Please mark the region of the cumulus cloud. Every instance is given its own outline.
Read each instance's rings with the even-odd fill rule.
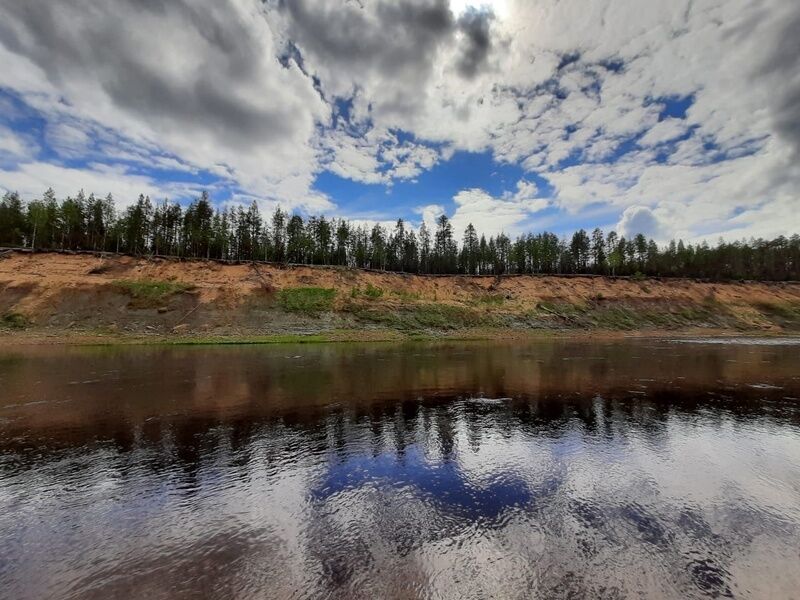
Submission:
[[[362,134],[356,134],[343,128],[338,128],[326,133],[320,144],[324,153],[321,163],[331,172],[348,179],[364,183],[391,185],[394,181],[412,180],[422,172],[434,166],[440,160],[440,153],[436,150],[421,144],[405,141],[400,141],[396,135],[390,131],[371,128]]]
[[[56,124],[53,141],[70,155],[81,142],[80,122],[89,131],[95,122],[137,142],[157,146],[190,162],[206,167],[223,166],[243,185],[268,196],[325,205],[309,191],[317,165],[313,140],[318,124],[327,122],[331,110],[298,65],[291,61],[281,65],[275,42],[259,5],[249,0],[231,0],[227,2],[170,0],[123,1],[99,5],[85,0],[68,0],[55,4],[42,0],[33,0],[0,5],[0,43],[4,49],[4,67],[0,75],[0,85],[20,92],[27,101],[57,123],[65,113],[72,121],[68,128]]]
[[[414,212],[420,216],[423,223],[432,231],[435,229],[437,219],[446,212],[444,206],[437,204],[431,204],[427,205],[415,207]]]
[[[664,224],[650,208],[643,206],[632,206],[625,209],[617,226],[617,231],[624,236],[631,237],[641,233],[649,239],[654,239],[662,242],[671,238],[671,232],[666,228]]]
[[[461,54],[457,63],[457,69],[460,75],[467,78],[472,78],[486,65],[491,47],[492,42],[490,30],[490,26],[493,16],[490,12],[468,9],[460,18],[458,22],[459,28],[466,42],[461,50]]]
[[[454,143],[458,149],[481,150],[488,147],[491,129],[498,125],[498,119],[512,122],[520,116],[513,97],[491,93],[491,75],[500,68],[497,58],[506,41],[498,21],[490,10],[469,10],[457,16],[447,0],[379,0],[361,3],[336,0],[295,0],[275,3],[276,8],[267,16],[287,47],[297,47],[304,58],[304,66],[317,77],[326,96],[352,99],[352,119],[360,123],[370,123],[384,129],[410,131],[426,141]]]
[[[112,193],[118,208],[124,208],[136,200],[140,194],[149,195],[152,199],[197,196],[202,192],[198,187],[185,184],[161,183],[150,177],[130,172],[122,167],[110,167],[99,164],[91,164],[83,168],[73,168],[35,161],[26,163],[15,169],[0,169],[0,188],[16,191],[28,199],[41,198],[42,193],[56,181],[65,193],[73,194],[80,190],[102,194]]]
[[[520,234],[531,227],[530,217],[549,206],[549,200],[537,197],[538,190],[535,184],[520,179],[515,193],[508,193],[498,198],[481,189],[470,189],[459,192],[453,199],[456,207],[451,219],[455,232],[461,232],[471,223],[483,233],[490,235],[502,233],[509,235]]]
[[[433,71],[439,47],[455,33],[455,20],[446,0],[411,0],[362,2],[287,0],[275,3],[276,10],[269,15],[276,28],[283,33],[284,42],[293,44],[300,49],[309,70],[318,76],[326,92],[333,96],[350,97],[356,89],[364,87],[368,93],[367,102],[375,102],[381,112],[407,116],[417,108],[418,99]]]
[[[515,189],[494,196],[469,185],[446,206],[459,228],[467,218],[494,230],[518,231],[544,203],[561,211],[567,220],[597,209],[627,223],[645,210],[658,217],[660,230],[693,239],[707,235],[775,235],[789,232],[785,211],[796,207],[800,185],[800,71],[796,67],[800,5],[793,0],[655,0],[642,10],[640,0],[506,0],[501,4],[440,0],[147,0],[98,5],[87,0],[31,1],[0,4],[0,88],[11,90],[48,121],[44,137],[59,160],[89,159],[144,163],[191,172],[206,171],[219,176],[242,193],[310,210],[335,212],[334,200],[314,190],[315,176],[325,170],[354,181],[388,186],[397,181],[411,182],[459,152],[488,152],[497,162],[516,165],[548,183],[546,192]],[[11,181],[9,161],[17,161],[29,173],[40,164],[35,147],[23,153],[16,130],[0,132],[5,186]]]

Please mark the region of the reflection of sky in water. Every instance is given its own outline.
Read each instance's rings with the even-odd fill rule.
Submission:
[[[493,519],[499,516],[506,508],[523,506],[531,502],[536,496],[523,481],[508,473],[494,473],[492,477],[479,486],[470,481],[460,470],[457,462],[448,459],[440,463],[429,463],[417,447],[413,446],[406,449],[402,455],[385,453],[377,456],[358,456],[330,466],[327,473],[309,493],[314,501],[323,502],[333,495],[347,489],[354,488],[367,484],[391,486],[397,488],[410,487],[415,495],[422,495],[421,500],[443,505],[443,510],[456,512],[465,518],[474,519],[482,518]],[[540,493],[547,493],[545,488]]]
[[[161,397],[110,396],[102,383],[89,385],[85,397],[73,396],[70,411],[47,404],[24,408],[25,360],[1,374],[13,399],[0,412],[0,598],[210,598],[577,597],[790,597],[800,585],[797,543],[800,529],[800,406],[784,396],[798,391],[796,362],[769,349],[719,349],[706,356],[707,382],[690,368],[698,363],[695,347],[674,345],[678,363],[644,364],[634,377],[617,380],[643,349],[586,348],[587,361],[561,359],[582,355],[573,347],[518,353],[564,367],[551,377],[567,382],[561,387],[539,378],[528,396],[509,392],[531,384],[531,362],[515,366],[512,353],[494,349],[425,354],[400,369],[390,350],[381,358],[396,398],[384,398],[378,388],[346,401],[347,380],[336,380],[338,372],[363,372],[363,363],[331,350],[304,349],[304,360],[325,372],[319,381],[310,381],[307,367],[292,374],[257,352],[242,352],[223,370],[218,353],[159,354],[157,366],[137,356],[135,364],[167,392]],[[302,409],[306,393],[337,385],[335,404]],[[755,366],[768,359],[773,367],[746,377],[728,370],[731,358]],[[109,360],[103,372],[131,373],[125,354]],[[670,384],[682,372],[695,381],[689,391]],[[81,377],[79,361],[64,368],[67,383]],[[51,387],[52,398],[61,399],[77,386]],[[239,398],[211,393],[226,389],[243,391]],[[643,384],[646,396],[623,392]],[[413,387],[411,399],[397,391]],[[751,387],[765,380],[773,387]],[[275,406],[263,398],[281,398]]]

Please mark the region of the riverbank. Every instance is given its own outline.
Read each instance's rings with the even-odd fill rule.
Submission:
[[[339,330],[321,333],[258,335],[207,335],[200,333],[178,335],[174,334],[94,333],[82,331],[38,330],[7,330],[0,330],[0,347],[41,346],[202,346],[300,344],[343,344],[423,342],[469,342],[557,340],[578,340],[582,339],[605,340],[646,338],[651,339],[723,339],[727,338],[744,339],[800,339],[790,334],[741,333],[723,329],[648,330],[632,331],[594,330],[590,331],[568,330],[471,329],[465,330],[409,334],[391,330]]]
[[[0,261],[0,343],[244,343],[386,341],[427,338],[478,339],[505,339],[510,336],[599,335],[788,335],[800,333],[800,282],[714,282],[680,279],[534,276],[486,277],[452,276],[441,277],[373,272],[344,268],[292,267],[258,264],[225,264],[209,261],[180,261],[114,256],[8,253]]]
[[[174,334],[96,333],[78,330],[29,329],[0,329],[0,347],[43,346],[200,346],[300,344],[304,345],[424,342],[448,342],[535,341],[558,340],[573,341],[582,339],[600,341],[641,339],[702,340],[766,340],[785,341],[800,340],[799,333],[784,332],[778,333],[746,332],[717,329],[696,329],[663,330],[653,329],[634,331],[594,330],[542,330],[490,329],[443,331],[409,334],[392,330],[338,330],[319,333],[258,335],[207,335],[202,333]]]

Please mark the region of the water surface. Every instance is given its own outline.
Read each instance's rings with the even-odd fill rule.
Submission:
[[[558,340],[522,343],[165,348],[26,348],[0,350],[0,598],[14,598],[612,598],[797,597],[800,581],[800,354],[794,344]]]

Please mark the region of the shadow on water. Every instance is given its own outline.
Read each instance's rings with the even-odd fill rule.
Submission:
[[[800,362],[792,348],[766,345],[692,345],[647,341],[588,342],[545,341],[525,344],[452,343],[408,345],[4,350],[0,356],[0,587],[15,598],[194,597],[531,597],[726,597],[744,593],[780,596],[798,586],[796,542],[800,529]]]

